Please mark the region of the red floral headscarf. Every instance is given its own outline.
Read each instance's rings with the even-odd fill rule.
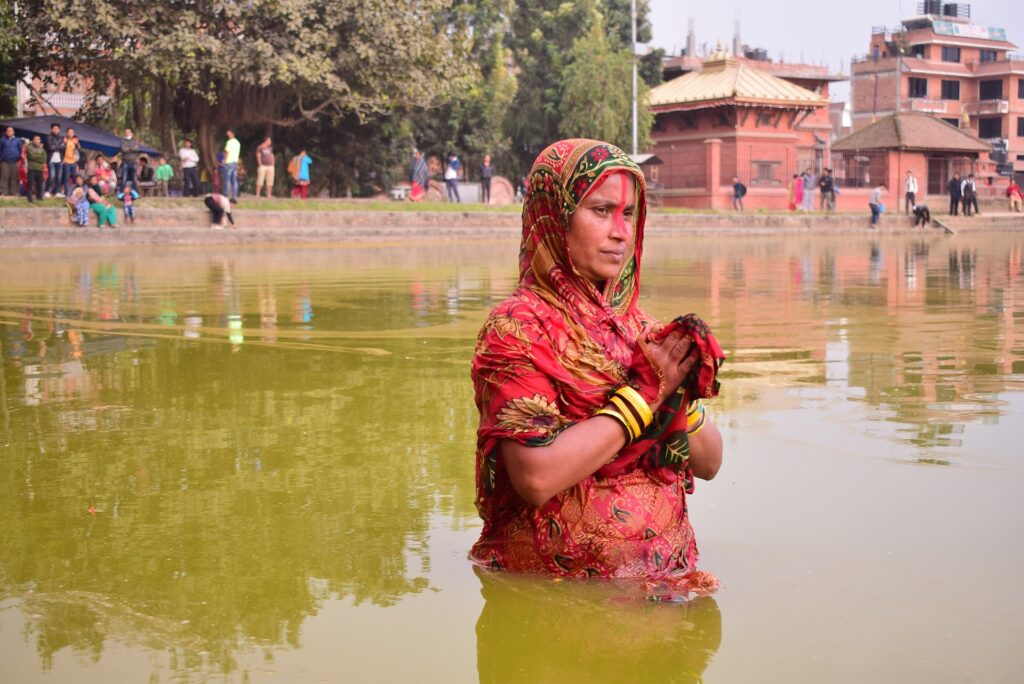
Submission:
[[[599,141],[571,138],[552,144],[537,157],[530,174],[523,214],[523,233],[520,256],[520,286],[552,294],[564,304],[577,309],[576,314],[596,314],[595,307],[613,319],[626,315],[636,305],[646,210],[646,184],[642,171],[621,149]],[[625,172],[634,179],[636,208],[633,218],[634,242],[617,278],[607,281],[600,292],[588,279],[576,272],[566,246],[566,235],[570,215],[575,212],[581,201],[611,173]]]

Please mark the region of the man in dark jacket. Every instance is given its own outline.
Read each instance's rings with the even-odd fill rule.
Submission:
[[[55,122],[51,127],[51,131],[44,142],[46,152],[49,175],[47,181],[46,196],[63,194],[64,181],[62,175],[62,164],[66,146],[66,139],[61,133],[61,126]]]
[[[0,141],[0,194],[14,196],[19,196],[19,164],[22,153],[23,141],[15,136],[13,127],[7,127],[3,137]]]
[[[962,199],[961,182],[960,177],[958,173],[954,173],[953,178],[947,183],[947,191],[950,197],[949,214],[954,216],[958,215],[959,205]]]
[[[739,211],[744,211],[743,199],[747,193],[747,189],[745,185],[739,181],[738,177],[734,176],[732,179],[733,183],[733,189],[734,193],[732,203],[734,210]]]
[[[120,150],[121,163],[119,167],[120,182],[119,189],[123,187],[126,182],[132,182],[133,187],[137,187],[137,164],[140,144],[138,140],[134,138],[132,129],[126,127],[124,138],[121,139]]]
[[[46,152],[39,135],[35,135],[27,147],[26,157],[27,175],[27,198],[30,204],[35,199],[43,200],[43,176],[46,165]]]
[[[831,168],[826,168],[818,183],[820,191],[820,210],[832,212],[835,208],[835,202],[834,181]]]

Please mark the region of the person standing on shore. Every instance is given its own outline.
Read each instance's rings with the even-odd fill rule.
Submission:
[[[974,203],[974,190],[973,175],[969,175],[961,181],[961,205],[963,215],[968,217],[972,215],[971,211]]]
[[[173,176],[173,169],[166,159],[167,158],[160,156],[158,165],[155,170],[156,190],[156,196],[169,197],[169,183]]]
[[[119,167],[120,175],[120,183],[119,187],[123,187],[128,182],[137,183],[137,164],[140,146],[138,140],[134,138],[132,129],[126,127],[124,136],[121,141],[120,148],[121,163]]]
[[[64,183],[64,195],[70,194],[72,185],[78,174],[78,163],[82,155],[82,150],[80,142],[75,133],[74,129],[69,127],[67,130],[61,173]]]
[[[973,210],[973,215],[980,215],[980,209],[978,199],[978,195],[975,174],[969,174],[967,179],[969,191],[969,198],[970,206]],[[964,192],[965,199],[968,199],[968,194]]]
[[[453,202],[460,203],[461,201],[459,194],[458,181],[460,174],[461,163],[456,154],[452,151],[449,155],[444,174],[447,192],[447,197],[449,202]]]
[[[835,211],[835,186],[831,168],[826,168],[818,183],[821,195],[820,198],[820,209],[827,212]]]
[[[46,166],[47,153],[39,135],[35,135],[27,147],[26,155],[27,175],[27,198],[30,204],[36,199],[43,200],[44,171]]]
[[[5,131],[4,135],[0,140],[0,195],[7,195],[17,197],[19,193],[19,163],[22,156],[23,141],[15,136],[14,129],[8,126]]]
[[[874,227],[877,225],[880,215],[884,209],[881,198],[886,189],[885,185],[880,185],[872,190],[869,202],[869,206],[871,211],[871,226]]]
[[[131,183],[126,182],[122,192],[117,193],[117,198],[122,201],[124,218],[126,223],[135,224],[136,211],[135,204],[139,197],[137,192],[133,187]]]
[[[228,129],[226,133],[227,140],[224,147],[224,176],[222,182],[222,193],[230,199],[237,201],[239,192],[238,181],[238,165],[240,157],[240,143],[237,139],[233,130]]]
[[[47,154],[49,176],[47,180],[47,186],[44,197],[57,196],[63,189],[62,167],[63,157],[66,145],[66,139],[61,133],[59,124],[51,124],[50,132],[45,141],[45,147]]]
[[[961,181],[958,173],[954,173],[953,178],[948,181],[947,188],[947,192],[950,198],[949,213],[952,217],[958,215],[959,206],[961,201],[962,195]]]
[[[294,185],[293,187],[292,196],[307,199],[309,190],[310,180],[310,167],[312,160],[309,156],[304,148],[300,148],[299,152],[289,163],[288,170],[293,180]]]
[[[733,176],[733,193],[732,205],[735,211],[744,211],[743,200],[747,192],[747,188],[744,184],[740,182],[737,176]]]
[[[495,170],[491,160],[492,160],[491,154],[485,154],[484,158],[480,165],[481,191],[481,202],[485,204],[489,204],[491,195],[491,181],[495,174]]]
[[[1021,212],[1022,204],[1024,201],[1024,194],[1022,191],[1020,186],[1014,178],[1011,178],[1010,183],[1006,191],[1006,195],[1009,201],[1009,210],[1019,213]]]
[[[808,167],[804,172],[802,176],[803,194],[802,200],[803,204],[802,207],[804,211],[814,211],[814,196],[816,179],[810,167]]]
[[[199,175],[198,170],[199,156],[196,150],[193,148],[191,139],[185,138],[179,151],[179,157],[183,178],[182,197],[198,197],[199,193]]]
[[[416,149],[414,152],[414,158],[410,166],[410,181],[411,185],[410,198],[411,201],[419,201],[424,200],[429,187],[429,169],[422,150]]]
[[[256,188],[256,198],[260,197],[261,188],[266,187],[266,197],[269,199],[272,195],[272,190],[275,178],[275,157],[272,146],[272,141],[270,137],[266,137],[262,143],[256,148],[257,171]]]
[[[918,191],[918,183],[916,178],[910,170],[908,170],[906,175],[905,186],[905,209],[908,215],[911,213],[912,209],[916,204],[916,195]]]

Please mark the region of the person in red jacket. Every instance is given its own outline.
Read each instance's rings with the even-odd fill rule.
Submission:
[[[1009,209],[1018,213],[1021,213],[1022,203],[1024,203],[1024,195],[1021,188],[1017,183],[1015,179],[1011,179],[1005,195],[1009,198]]]

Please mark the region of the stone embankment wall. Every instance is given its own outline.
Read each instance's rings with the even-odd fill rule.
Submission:
[[[0,209],[0,247],[104,244],[208,244],[319,243],[410,240],[514,238],[520,234],[521,219],[518,213],[483,212],[293,211],[235,210],[236,226],[220,230],[211,230],[206,209],[179,208],[141,209],[136,225],[119,224],[116,229],[79,228],[69,225],[64,208],[50,208]],[[647,235],[734,235],[860,233],[878,232],[895,233],[912,231],[912,220],[900,214],[885,214],[877,230],[870,227],[867,214],[816,214],[651,213],[647,226]],[[986,213],[979,217],[935,217],[957,232],[968,230],[1024,230],[1024,215]],[[934,225],[932,229],[942,232],[942,226]]]

